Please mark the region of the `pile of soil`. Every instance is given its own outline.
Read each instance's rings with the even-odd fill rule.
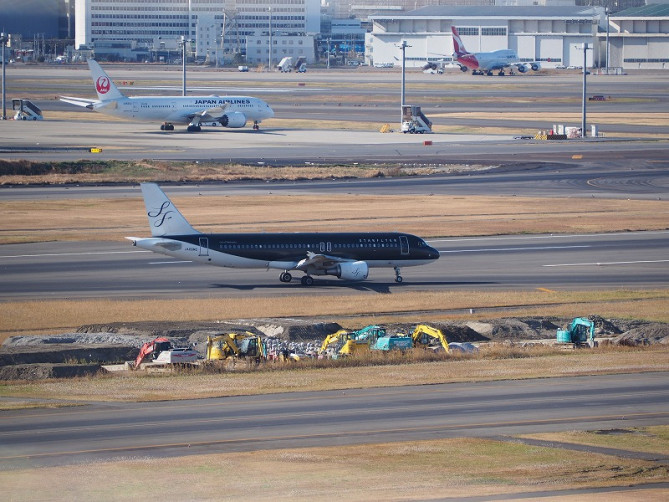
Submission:
[[[320,345],[326,336],[341,329],[340,324],[291,319],[245,319],[231,322],[200,322],[178,323],[156,322],[120,323],[82,326],[74,333],[56,335],[18,336],[10,338],[0,347],[0,380],[32,380],[46,378],[61,378],[96,374],[102,370],[102,365],[118,364],[135,359],[143,344],[158,337],[166,337],[176,346],[191,346],[204,353],[207,337],[221,334],[250,332],[277,343]],[[536,340],[554,341],[557,328],[566,326],[572,319],[552,317],[507,318],[484,321],[426,322],[430,326],[441,330],[449,342],[520,342]],[[659,343],[669,343],[669,324],[591,317],[596,326],[596,337],[605,337],[609,343],[625,345],[649,345]],[[384,326],[388,333],[412,333],[417,324],[392,324]]]

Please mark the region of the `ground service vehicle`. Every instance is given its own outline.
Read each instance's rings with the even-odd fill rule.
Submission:
[[[26,99],[13,99],[12,102],[13,110],[16,112],[14,116],[14,120],[43,120],[42,110],[36,105],[30,101]]]
[[[432,123],[422,112],[420,106],[410,105],[404,105],[402,108],[402,117],[401,132],[406,133],[415,134],[432,133]]]
[[[292,57],[285,57],[281,59],[281,60],[277,65],[276,69],[283,73],[291,72],[293,66],[292,61]]]
[[[449,349],[448,341],[441,331],[441,330],[422,324],[416,326],[411,336],[413,342],[413,346],[437,351],[441,348],[448,353]]]
[[[585,346],[594,347],[598,345],[594,338],[594,332],[595,326],[593,322],[586,318],[577,317],[573,319],[571,323],[564,329],[557,329],[557,344],[573,344],[574,347],[581,347]]]
[[[190,348],[175,348],[167,338],[159,337],[152,341],[144,344],[141,349],[135,361],[133,368],[137,370],[146,359],[150,357],[150,362],[157,364],[168,364],[191,363],[196,362],[199,356],[198,352]]]

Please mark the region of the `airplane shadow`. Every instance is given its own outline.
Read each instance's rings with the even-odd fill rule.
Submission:
[[[483,281],[408,281],[402,283],[390,282],[368,282],[358,283],[339,281],[321,280],[315,279],[313,286],[304,286],[297,280],[293,280],[290,284],[280,283],[281,282],[262,284],[227,284],[219,283],[210,285],[210,289],[227,289],[241,291],[250,291],[262,289],[287,292],[296,291],[321,290],[325,289],[338,290],[344,289],[362,292],[374,292],[380,294],[391,294],[394,292],[401,292],[403,288],[416,287],[424,288],[437,287],[462,286],[476,286],[493,285],[498,283]]]
[[[196,137],[203,135],[207,135],[224,132],[228,134],[243,134],[285,136],[286,134],[279,129],[267,129],[253,130],[249,128],[234,129],[221,127],[203,127],[200,132],[189,132],[186,130],[186,126],[175,126],[174,131],[169,131],[155,130],[145,131],[145,134],[154,135],[172,136],[176,135],[180,136],[189,135]]]

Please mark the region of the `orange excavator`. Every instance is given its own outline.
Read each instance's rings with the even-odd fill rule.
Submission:
[[[167,338],[159,337],[152,341],[144,344],[141,349],[135,361],[133,369],[139,369],[141,364],[150,356],[152,361],[156,363],[174,364],[177,363],[190,363],[198,360],[198,352],[189,348],[175,348]]]

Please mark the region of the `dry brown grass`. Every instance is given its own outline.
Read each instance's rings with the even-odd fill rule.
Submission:
[[[669,201],[578,199],[578,204],[565,203],[563,199],[513,197],[459,197],[436,195],[427,195],[428,204],[416,204],[415,196],[380,196],[336,195],[331,196],[257,195],[253,197],[237,196],[209,196],[205,205],[200,197],[174,197],[174,202],[194,226],[203,232],[298,231],[326,231],[335,227],[343,231],[365,231],[372,227],[379,231],[408,231],[425,237],[491,235],[518,233],[576,233],[666,229],[669,218]],[[0,243],[33,242],[56,240],[120,240],[129,235],[141,236],[147,234],[147,224],[140,196],[126,199],[91,199],[0,202],[0,211],[4,216],[0,229]]]
[[[167,500],[348,500],[352,501],[454,499],[474,497],[491,497],[518,493],[524,500],[527,492],[554,491],[558,498],[561,490],[665,482],[669,480],[666,467],[653,462],[482,439],[439,439],[406,443],[389,443],[331,448],[310,448],[202,455],[156,459],[132,457],[119,461],[44,468],[37,470],[23,469],[0,472],[0,479],[6,499],[11,501],[59,499],[113,501],[146,499]],[[666,490],[661,488],[645,490],[640,489],[586,495],[588,500],[645,500],[650,502],[666,500]],[[155,482],[157,473],[164,482]]]

